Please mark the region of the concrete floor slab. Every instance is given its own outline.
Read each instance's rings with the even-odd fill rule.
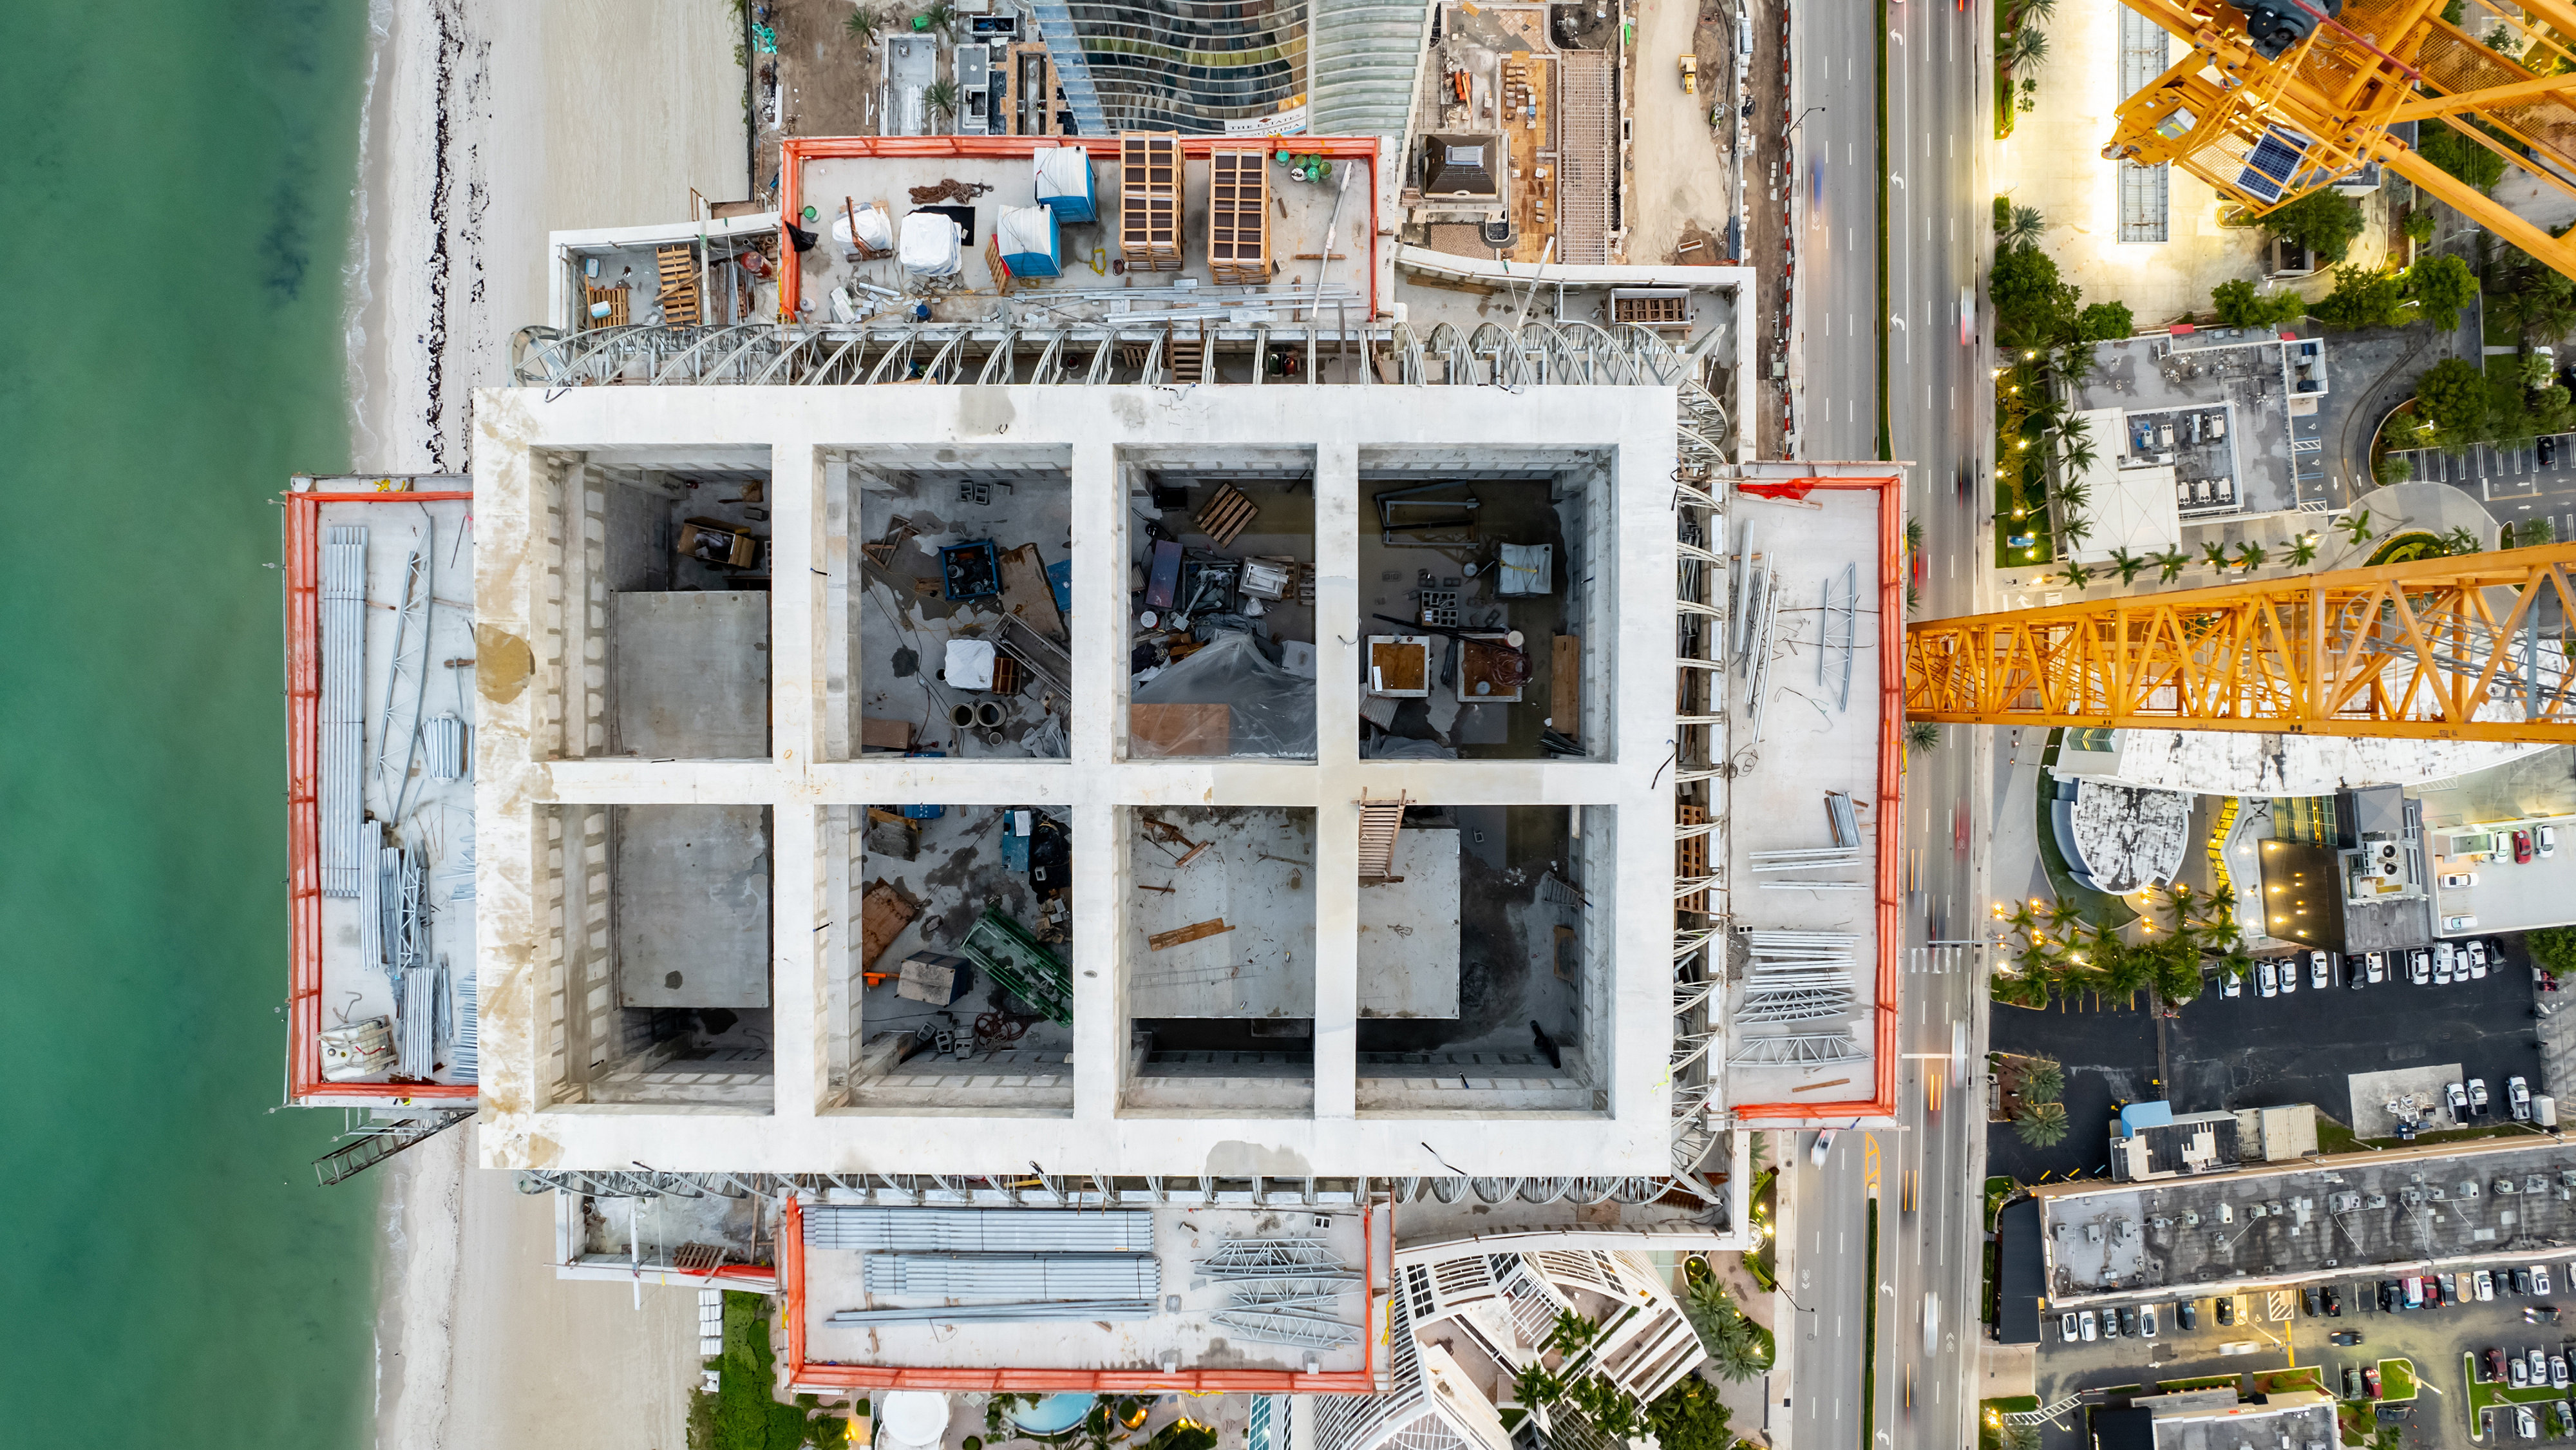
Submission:
[[[715,759],[765,758],[769,752],[769,594],[764,591],[622,592],[610,594],[610,650],[615,676],[616,744],[625,751],[652,758]]]
[[[618,1000],[624,1007],[761,1008],[770,1005],[769,962],[771,866],[766,809],[751,805],[642,805],[620,808],[611,871],[617,943]]]
[[[1129,1015],[1139,1018],[1311,1018],[1314,1014],[1315,919],[1313,813],[1286,809],[1138,811],[1135,821],[1153,815],[1207,848],[1185,868],[1172,864],[1190,848],[1157,844],[1132,824],[1129,853],[1135,882],[1142,887],[1168,885],[1172,891],[1136,890],[1127,937]],[[1148,944],[1152,935],[1221,919],[1231,930],[1155,951]]]
[[[1453,828],[1407,828],[1399,837],[1391,871],[1398,880],[1361,884],[1358,917],[1360,964],[1359,1015],[1364,1018],[1456,1018],[1459,1014],[1460,833]]]

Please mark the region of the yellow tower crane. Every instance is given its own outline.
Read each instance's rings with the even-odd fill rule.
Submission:
[[[2527,49],[2521,62],[2498,53],[2442,19],[2443,0],[2250,0],[2241,8],[2205,0],[2123,0],[2192,47],[2180,61],[2120,106],[2106,159],[2176,164],[2258,215],[2375,161],[2560,272],[2576,277],[2576,249],[2439,168],[2389,130],[2398,123],[2450,118],[2466,136],[2576,198],[2576,10],[2571,0],[2519,0]]]

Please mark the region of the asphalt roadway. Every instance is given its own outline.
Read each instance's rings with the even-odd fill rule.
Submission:
[[[1933,945],[1983,936],[1987,920],[1983,870],[1994,821],[1990,731],[1951,727],[1938,747],[1911,758],[1905,785],[1909,933],[1901,1005],[1898,1123],[1842,1133],[1821,1170],[1804,1156],[1813,1134],[1796,1135],[1801,1155],[1782,1174],[1793,1201],[1789,1273],[1797,1326],[1780,1334],[1794,1373],[1787,1442],[1798,1450],[1858,1450],[1864,1302],[1875,1293],[1879,1306],[1875,1440],[1906,1450],[1951,1450],[1973,1443],[1971,1377],[1980,1338],[1972,1317],[1981,1273],[1982,1090],[1951,1063],[1962,1023],[1968,1064],[1983,1061],[1984,999],[1980,950]],[[1963,342],[1959,299],[1981,299],[1992,229],[1981,164],[1991,131],[1985,108],[1988,40],[1983,7],[1920,1],[1888,5],[1889,448],[1908,465],[1908,513],[1924,527],[1917,619],[1975,612],[1988,551],[1986,487],[1959,488],[1990,473],[1989,336],[1981,302]],[[1823,461],[1879,458],[1876,119],[1874,76],[1878,6],[1816,6],[1799,8],[1799,112],[1793,139],[1805,212],[1798,229],[1802,375],[1799,456]],[[1862,1238],[1873,1181],[1881,1204],[1880,1282],[1869,1284]],[[1918,1183],[1916,1212],[1901,1211],[1906,1172]],[[1927,1352],[1925,1306],[1937,1305]]]

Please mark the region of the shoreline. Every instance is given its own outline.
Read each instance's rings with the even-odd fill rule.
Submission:
[[[550,230],[684,220],[691,188],[720,200],[749,194],[736,19],[727,7],[706,0],[372,0],[342,285],[341,341],[352,472],[467,471],[471,466],[470,389],[507,385],[511,333],[544,315]],[[372,1442],[386,1450],[561,1442],[680,1450],[698,1365],[695,1293],[556,1280],[550,1200],[518,1194],[512,1174],[474,1170],[476,1125],[463,1124],[388,1161],[377,1183]]]

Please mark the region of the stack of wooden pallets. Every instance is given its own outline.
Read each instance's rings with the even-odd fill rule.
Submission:
[[[1171,132],[1127,132],[1120,135],[1121,185],[1120,239],[1123,262],[1129,272],[1178,271],[1181,267],[1181,197],[1183,162],[1179,135]]]
[[[1210,156],[1207,257],[1213,283],[1221,285],[1261,285],[1270,281],[1271,267],[1268,242],[1266,153],[1258,150],[1216,150]]]
[[[656,252],[659,286],[658,301],[662,309],[664,325],[676,327],[695,326],[701,322],[700,287],[694,248],[686,244],[657,247]]]

